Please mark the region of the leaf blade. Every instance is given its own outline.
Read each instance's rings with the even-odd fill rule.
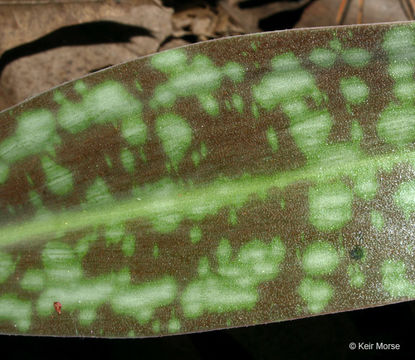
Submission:
[[[401,229],[411,229],[414,160],[411,95],[415,48],[413,24],[407,23],[289,31],[245,36],[204,43],[139,59],[64,85],[0,114],[3,132],[0,141],[0,193],[2,216],[0,239],[2,271],[0,331],[37,334],[105,336],[150,336],[256,324],[385,304],[415,298],[412,239]],[[54,310],[54,301],[62,304],[61,315]]]

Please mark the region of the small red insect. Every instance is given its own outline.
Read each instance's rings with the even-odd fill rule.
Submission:
[[[54,302],[54,304],[53,304],[56,311],[59,315],[61,315],[62,305],[60,302]]]

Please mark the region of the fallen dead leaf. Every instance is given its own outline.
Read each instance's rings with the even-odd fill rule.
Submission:
[[[173,37],[178,38],[188,35],[196,36],[198,41],[206,40],[223,36],[242,34],[246,33],[246,31],[235,23],[227,12],[219,6],[215,10],[208,7],[195,6],[190,8],[180,9],[173,15]]]
[[[126,61],[135,59],[139,53],[140,46],[137,46],[137,51],[131,51],[128,47],[121,44],[101,44],[97,45],[62,47],[41,52],[31,56],[21,58],[13,62],[4,69],[0,82],[1,87],[13,103],[17,103],[31,96],[47,90],[62,83],[76,78],[97,70]],[[146,38],[142,39],[137,39],[135,45],[142,43],[144,48],[150,53],[156,52],[158,48],[158,44],[153,39]],[[130,43],[129,47],[134,46]]]
[[[1,108],[7,107],[64,82],[84,75],[94,70],[127,61],[145,55],[156,52],[160,46],[172,33],[171,10],[151,1],[139,0],[114,5],[112,9],[107,0],[104,4],[87,4],[85,14],[80,14],[80,4],[76,4],[76,12],[61,13],[52,25],[46,23],[43,29],[38,17],[40,8],[44,8],[49,15],[54,14],[59,10],[68,11],[74,4],[49,4],[24,7],[24,11],[18,10],[11,12],[16,20],[13,27],[10,20],[1,33],[1,48],[16,46],[3,53],[0,59],[0,86]],[[35,34],[44,36],[28,43],[24,42],[34,38],[31,29],[32,24]],[[6,17],[4,11],[8,6],[0,6],[0,21]],[[83,19],[100,19],[95,23],[81,23]],[[92,10],[94,5],[101,6],[94,15]],[[56,30],[57,25],[63,23],[66,27]],[[45,35],[45,29],[54,30],[53,32]],[[68,29],[67,25],[74,22],[81,25],[72,25]],[[80,19],[75,17],[78,11]],[[45,20],[45,13],[40,17]],[[15,38],[10,34],[17,34]],[[28,11],[32,8],[33,12]]]
[[[166,23],[161,22],[164,18],[159,19],[148,13],[149,9],[153,8],[171,15],[172,9],[161,6],[159,2],[154,0],[103,0],[91,2],[83,0],[79,0],[67,3],[54,0],[46,3],[36,0],[28,2],[24,1],[7,1],[3,0],[0,9],[0,23],[2,27],[0,34],[0,53],[25,43],[30,42],[62,27],[72,25],[102,20],[109,20],[126,24],[144,26],[153,21],[157,23],[152,29],[154,36],[158,39],[162,40],[171,33],[171,27]],[[148,22],[143,25],[143,21]],[[138,15],[139,20],[135,19]]]
[[[190,44],[189,42],[183,39],[174,39],[174,38],[164,44],[159,48],[159,51],[163,51],[166,50],[183,46]]]
[[[221,0],[219,4],[247,33],[257,32],[261,31],[258,24],[261,19],[268,17],[274,14],[286,11],[293,11],[302,8],[311,2],[313,0],[283,1],[270,1],[236,0]]]

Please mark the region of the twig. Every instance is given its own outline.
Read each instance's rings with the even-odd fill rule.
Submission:
[[[345,15],[349,6],[350,2],[350,0],[341,0],[341,1],[338,12],[336,18],[336,24],[339,25],[343,23]]]
[[[413,0],[409,0],[408,3],[411,10],[411,19],[412,21],[415,17],[415,1]]]
[[[363,20],[364,1],[366,0],[359,0],[358,14],[357,19],[357,24],[362,24]]]
[[[413,12],[411,10],[408,0],[400,0],[400,4],[402,9],[404,13],[407,18],[407,19],[412,20],[413,18]]]

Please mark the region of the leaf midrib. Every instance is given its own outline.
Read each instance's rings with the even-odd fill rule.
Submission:
[[[190,188],[184,187],[179,190],[180,195],[164,196],[163,199],[157,198],[156,201],[150,197],[139,200],[135,198],[126,200],[117,201],[87,209],[68,210],[58,213],[51,213],[39,215],[24,223],[3,225],[0,234],[0,248],[35,241],[43,242],[49,240],[54,234],[80,230],[108,224],[119,223],[138,218],[151,219],[155,216],[167,216],[175,213],[182,214],[186,213],[185,209],[202,199],[211,199],[226,186],[227,198],[240,197],[241,195],[262,194],[274,187],[281,189],[300,181],[321,182],[327,182],[345,175],[352,175],[358,169],[367,169],[374,166],[377,170],[384,168],[389,169],[398,163],[405,161],[415,162],[415,151],[402,150],[394,153],[382,154],[363,158],[357,161],[333,165],[328,163],[323,168],[321,164],[308,166],[267,176],[262,175],[249,177],[244,176],[229,181],[225,185],[221,183],[214,183]],[[232,201],[228,201],[221,207],[232,205]]]

